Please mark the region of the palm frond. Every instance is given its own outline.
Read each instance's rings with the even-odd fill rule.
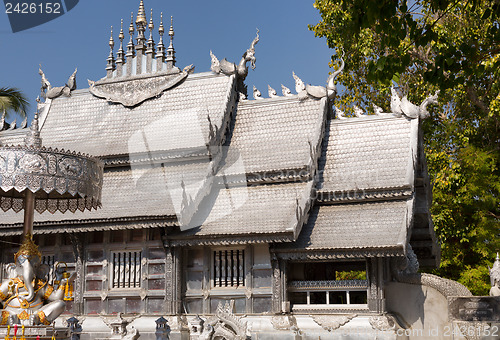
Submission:
[[[27,99],[21,91],[16,88],[4,87],[0,87],[0,111],[7,111],[5,112],[13,111],[19,114],[24,118],[28,110],[29,104]]]

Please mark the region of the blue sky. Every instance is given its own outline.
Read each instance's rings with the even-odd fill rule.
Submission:
[[[210,70],[210,49],[220,59],[224,58],[237,63],[255,36],[256,28],[260,28],[260,40],[256,47],[257,67],[249,72],[246,82],[250,90],[254,84],[267,98],[267,84],[280,91],[280,83],[294,90],[292,70],[306,83],[324,86],[330,70],[328,64],[333,51],[328,49],[325,38],[316,38],[306,25],[317,23],[320,19],[319,13],[313,6],[313,1],[303,0],[256,0],[250,1],[230,0],[178,1],[144,0],[148,21],[152,7],[156,33],[162,11],[168,32],[169,16],[174,16],[175,44],[177,66],[195,65],[195,72],[205,72]],[[1,47],[0,86],[18,87],[27,95],[30,101],[29,118],[33,116],[36,96],[40,93],[40,78],[37,67],[41,63],[46,76],[53,86],[62,86],[77,66],[77,88],[87,88],[87,79],[97,80],[105,76],[106,59],[109,53],[110,26],[114,27],[115,53],[118,47],[119,20],[124,18],[124,28],[127,42],[131,11],[137,13],[140,0],[81,0],[76,7],[61,17],[40,26],[16,33],[12,33],[4,7],[0,14],[0,41]],[[157,32],[154,36],[156,43],[158,39]]]

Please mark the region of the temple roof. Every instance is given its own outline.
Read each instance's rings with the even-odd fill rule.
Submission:
[[[269,87],[267,99],[254,87],[252,100],[247,99],[245,80],[249,65],[255,67],[258,32],[238,64],[211,55],[211,72],[194,74],[192,64],[181,70],[176,66],[172,20],[170,27],[168,49],[163,44],[163,20],[159,28],[160,37],[157,46],[153,40],[153,20],[148,26],[145,12],[141,10],[134,27],[134,17],[129,28],[130,39],[125,51],[123,25],[118,38],[121,43],[115,57],[113,35],[109,41],[110,48],[105,77],[97,81],[89,81],[89,89],[76,90],[76,69],[64,87],[52,87],[41,70],[43,103],[39,104],[41,137],[45,146],[91,154],[103,158],[105,166],[101,211],[35,215],[35,233],[80,232],[96,230],[167,227],[167,243],[173,246],[207,244],[275,243],[273,249],[283,257],[299,257],[306,253],[318,253],[361,258],[369,256],[400,256],[405,254],[408,242],[431,262],[438,258],[430,213],[430,186],[423,153],[420,119],[426,116],[425,106],[406,105],[391,113],[364,114],[357,109],[356,117],[345,117],[339,110],[333,119],[333,106],[336,94],[335,79],[344,66],[331,74],[325,87],[306,85],[294,74],[296,95],[282,85],[283,97]],[[23,216],[11,212],[1,213],[0,235],[21,234]],[[3,131],[0,130],[0,144],[21,144],[25,129]]]
[[[188,76],[186,80],[171,90],[163,92],[159,97],[150,99],[135,107],[126,107],[120,104],[114,104],[93,95],[86,89],[74,91],[71,97],[59,97],[48,102],[41,118],[42,123],[41,134],[44,145],[78,151],[92,152],[94,156],[113,156],[155,151],[167,151],[172,154],[194,151],[206,153],[206,145],[209,141],[209,122],[206,116],[210,116],[212,123],[220,128],[224,125],[226,109],[229,104],[234,78],[206,73]]]
[[[399,255],[404,254],[408,238],[409,224],[412,211],[413,200],[403,201],[373,202],[319,206],[315,206],[312,210],[307,224],[303,228],[301,234],[295,242],[282,244],[275,247],[276,251],[300,252],[309,251],[322,251],[334,249],[338,252],[344,252],[343,256],[352,256],[357,253],[365,255],[376,249],[383,250],[386,254]]]
[[[251,186],[240,186],[226,189],[221,185],[216,188],[206,200],[195,219],[200,219],[199,226],[176,233],[169,234],[170,242],[174,245],[191,244],[211,244],[210,238],[216,236],[226,238],[225,243],[265,242],[292,241],[300,232],[305,217],[297,213],[301,208],[303,209],[311,193],[312,181],[281,184],[274,184]]]
[[[345,192],[355,190],[367,190],[405,188],[412,188],[414,178],[414,165],[416,157],[418,135],[418,121],[405,118],[372,116],[342,120],[332,120],[325,133],[325,138],[320,159],[321,178],[318,187],[318,191],[331,192]]]
[[[263,177],[270,177],[277,172],[284,177],[291,176],[298,176],[302,169],[306,173],[310,173],[314,155],[310,152],[314,149],[319,149],[327,107],[326,100],[300,100],[296,97],[280,97],[254,101],[244,101],[239,103],[233,131],[230,135],[230,146],[233,151],[229,156],[227,160],[229,164],[235,156],[239,156],[243,161],[246,174],[259,174]],[[226,174],[235,174],[235,169],[227,169]],[[295,172],[286,170],[296,170]]]

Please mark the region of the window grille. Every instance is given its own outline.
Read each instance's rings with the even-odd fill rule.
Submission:
[[[112,261],[113,265],[112,272],[112,288],[140,288],[141,272],[141,251],[130,251],[128,252],[112,252]]]
[[[214,287],[233,287],[244,286],[244,250],[218,250],[214,252]]]

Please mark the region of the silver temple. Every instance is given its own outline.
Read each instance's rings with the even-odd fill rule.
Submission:
[[[76,271],[74,301],[58,321],[62,326],[80,319],[81,339],[121,338],[170,339],[336,339],[347,333],[356,338],[396,339],[398,330],[423,330],[448,327],[446,297],[471,295],[467,289],[458,283],[427,274],[417,274],[418,267],[433,268],[439,265],[440,253],[429,211],[432,197],[423,146],[421,123],[434,96],[418,107],[393,93],[391,113],[377,107],[377,114],[348,117],[333,109],[336,92],[335,79],[341,69],[331,75],[324,86],[306,86],[294,72],[297,94],[282,85],[283,96],[270,87],[267,99],[254,86],[254,96],[248,96],[244,81],[250,67],[255,67],[259,36],[248,37],[249,47],[237,64],[207,53],[207,63],[212,62],[211,72],[193,73],[194,66],[176,67],[173,20],[167,33],[162,18],[155,32],[152,11],[149,24],[142,0],[137,15],[131,19],[128,44],[121,24],[117,54],[112,31],[105,78],[89,82],[89,88],[76,89],[76,79],[64,87],[52,88],[41,70],[44,102],[39,104],[41,136],[47,146],[95,155],[104,161],[102,209],[64,214],[56,210],[36,216],[34,236],[44,257],[66,262],[69,270]],[[0,241],[19,243],[23,217],[10,210],[0,214]],[[0,145],[21,145],[29,128],[11,128],[1,120]],[[17,246],[1,243],[0,264],[10,263]],[[0,153],[0,172],[8,170],[6,158]],[[165,48],[163,35],[168,33],[169,45]]]

